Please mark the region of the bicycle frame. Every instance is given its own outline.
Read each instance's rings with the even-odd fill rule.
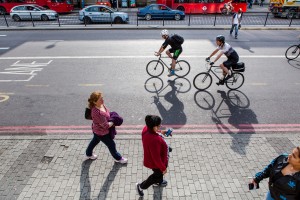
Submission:
[[[217,73],[213,71],[212,68],[220,68],[220,66],[213,66],[211,65],[207,72],[208,73],[210,74],[211,71],[213,75],[214,73],[214,76],[220,80],[222,79],[216,74]],[[208,65],[208,64],[207,63],[207,65]],[[230,70],[231,70],[231,69],[230,68]]]
[[[160,58],[170,58],[168,57],[163,57],[160,55],[158,59],[158,62],[161,62],[164,66],[165,67],[169,70],[171,69],[171,67],[167,67],[169,66]]]

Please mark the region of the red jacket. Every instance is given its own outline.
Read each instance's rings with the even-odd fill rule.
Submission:
[[[165,171],[167,167],[168,163],[168,147],[166,143],[162,137],[152,130],[150,130],[145,126],[142,132],[142,139],[144,151],[144,166],[151,169],[160,169],[161,172]]]

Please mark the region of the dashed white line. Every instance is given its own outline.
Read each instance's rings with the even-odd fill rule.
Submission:
[[[0,50],[6,50],[10,48],[11,47],[0,47]]]

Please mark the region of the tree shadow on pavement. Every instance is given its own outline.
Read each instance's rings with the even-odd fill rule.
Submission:
[[[89,177],[89,172],[90,166],[92,163],[94,161],[89,159],[82,162],[80,182],[80,200],[84,200],[91,199],[90,197],[91,193],[91,187]]]
[[[153,188],[154,192],[153,196],[153,200],[162,200],[163,188],[164,187],[154,186]]]
[[[300,70],[300,61],[296,60],[288,60],[289,65],[290,65],[295,68]]]
[[[107,199],[107,194],[109,190],[112,183],[113,183],[116,176],[118,172],[121,167],[127,166],[127,164],[115,163],[117,162],[115,162],[111,170],[106,178],[104,183],[103,184],[98,195],[97,200],[103,200]]]

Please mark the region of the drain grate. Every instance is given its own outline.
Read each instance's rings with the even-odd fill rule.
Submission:
[[[41,163],[47,164],[51,162],[53,160],[53,156],[44,156],[41,161]]]

